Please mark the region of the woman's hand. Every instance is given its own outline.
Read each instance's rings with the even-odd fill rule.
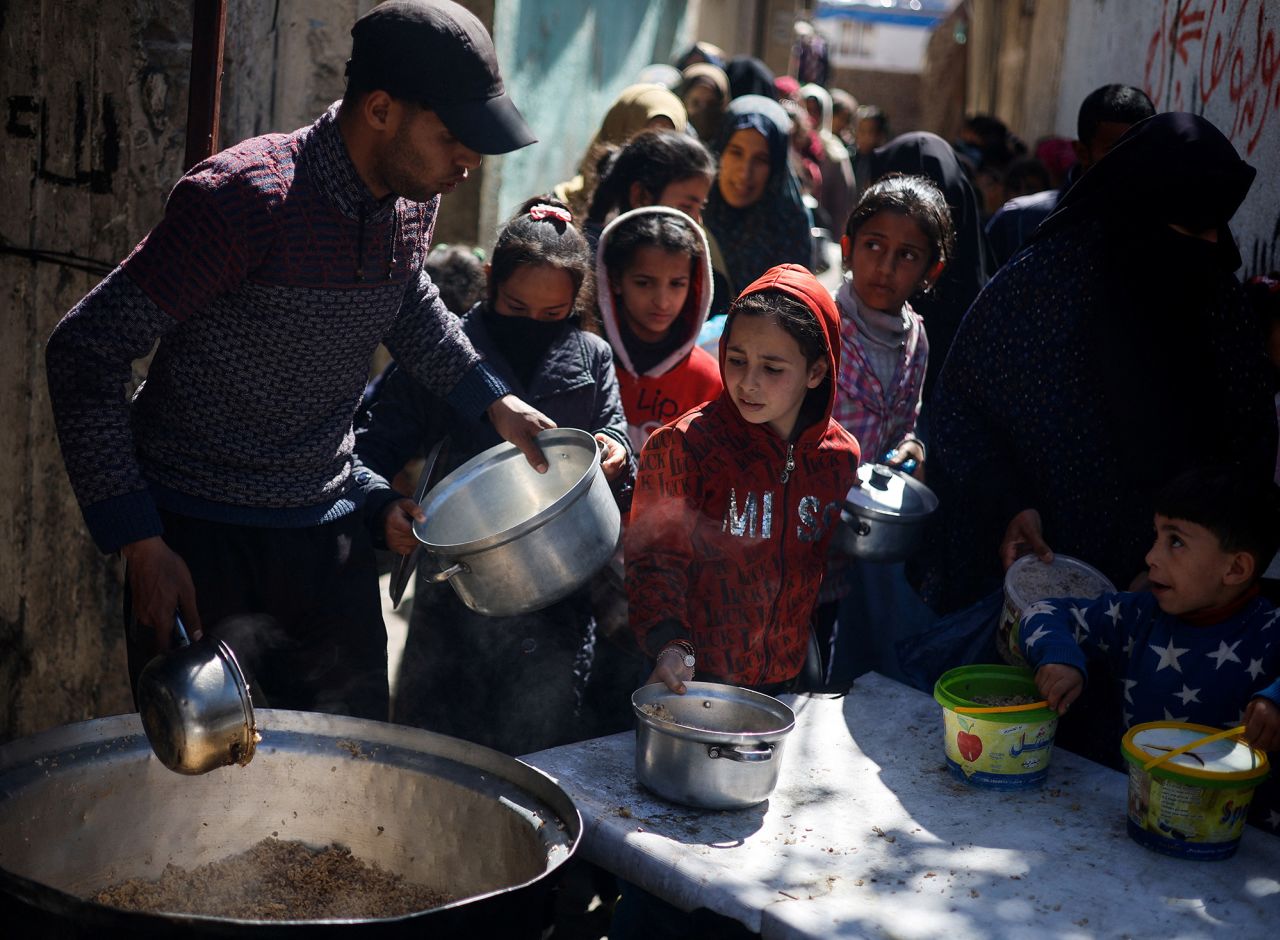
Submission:
[[[692,680],[694,673],[693,667],[685,666],[684,653],[679,647],[670,646],[663,649],[659,654],[653,671],[644,685],[663,683],[674,693],[684,695],[687,690],[684,682]]]
[[[625,447],[610,435],[600,432],[594,435],[595,439],[602,445],[601,458],[601,469],[607,482],[613,482],[623,473],[627,464],[627,452]]]
[[[384,511],[383,520],[385,542],[389,549],[401,555],[408,555],[419,543],[412,529],[414,521],[425,521],[425,514],[421,507],[413,499],[403,498],[390,503]]]
[[[1008,524],[999,548],[999,555],[1005,571],[1020,557],[1027,554],[1035,554],[1043,563],[1052,563],[1054,556],[1053,551],[1044,540],[1040,514],[1034,509],[1026,509],[1016,515]]]

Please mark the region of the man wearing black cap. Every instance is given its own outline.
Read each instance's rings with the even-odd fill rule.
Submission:
[[[463,182],[485,154],[510,152],[535,140],[505,92],[489,35],[471,13],[447,0],[390,0],[355,23],[347,95],[308,128],[246,140],[193,168],[171,192],[163,219],[125,261],[63,318],[49,339],[46,358],[51,399],[67,470],[91,534],[103,552],[120,552],[127,563],[126,618],[131,681],[153,653],[169,648],[176,610],[194,633],[204,625],[230,642],[252,674],[256,704],[386,718],[387,709],[385,642],[372,548],[361,518],[384,507],[364,505],[369,472],[353,466],[351,422],[376,344],[383,341],[404,368],[456,408],[487,414],[497,430],[543,470],[534,435],[552,422],[514,396],[480,359],[423,269],[441,195]],[[146,380],[130,402],[122,395],[133,362],[160,340]]]

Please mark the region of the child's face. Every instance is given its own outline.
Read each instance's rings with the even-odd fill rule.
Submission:
[[[750,128],[745,128],[735,132],[730,138],[721,157],[718,179],[719,190],[726,203],[735,208],[746,208],[758,202],[763,196],[770,176],[771,162],[767,141],[760,132]]]
[[[921,228],[910,216],[888,210],[879,212],[863,223],[853,237],[850,260],[854,290],[861,301],[876,310],[895,312],[914,294],[925,286],[931,259],[931,243]]]
[[[677,209],[685,213],[696,222],[700,223],[703,208],[711,188],[711,177],[697,175],[683,180],[678,180],[668,184],[661,193],[658,200],[658,205]]]
[[[683,310],[689,290],[691,275],[691,258],[687,254],[669,251],[655,246],[643,246],[636,249],[613,289],[618,299],[619,311],[636,337],[645,342],[658,342],[665,337]]]
[[[742,417],[751,424],[765,424],[783,439],[789,439],[793,433],[806,393],[820,384],[827,372],[827,361],[821,360],[807,364],[797,341],[768,316],[740,315],[734,318],[726,345],[723,381]]]
[[[884,142],[878,123],[875,119],[863,119],[858,121],[855,128],[855,145],[858,152],[864,154],[869,153]]]
[[[1149,567],[1150,588],[1162,611],[1176,616],[1223,606],[1238,597],[1251,578],[1252,568],[1242,569],[1242,559],[1252,558],[1242,552],[1226,552],[1218,538],[1211,530],[1197,523],[1155,514],[1156,539],[1145,560]]]
[[[526,317],[541,321],[563,320],[572,310],[575,298],[574,284],[567,271],[548,265],[522,265],[517,267],[497,289],[493,310],[502,315],[513,317]]]

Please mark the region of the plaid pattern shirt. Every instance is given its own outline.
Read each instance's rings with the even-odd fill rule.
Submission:
[[[847,280],[836,293],[835,300],[841,313],[840,330],[841,355],[837,381],[837,395],[832,417],[858,440],[866,462],[879,462],[887,452],[912,437],[921,406],[922,391],[928,355],[928,344],[922,320],[908,305],[903,305],[909,322],[893,382],[889,388],[883,386],[868,361],[857,325],[848,313],[857,301]]]

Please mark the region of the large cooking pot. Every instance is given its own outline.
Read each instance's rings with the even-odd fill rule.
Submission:
[[[578,844],[582,822],[571,800],[548,776],[510,757],[460,740],[411,728],[347,717],[277,710],[257,711],[263,738],[251,765],[224,767],[194,778],[170,773],[152,754],[136,714],[69,725],[0,747],[0,920],[9,936],[132,937],[299,937],[317,931],[398,936],[538,937],[545,922],[551,887]],[[403,917],[347,921],[258,921],[127,912],[88,901],[86,895],[128,878],[157,878],[169,862],[188,868],[232,856],[271,836],[321,846],[337,842],[367,862],[462,899],[449,905]]]
[[[537,438],[549,465],[546,474],[536,473],[515,445],[504,443],[484,451],[454,470],[429,491],[421,503],[426,519],[414,524],[414,533],[441,569],[429,579],[449,582],[463,602],[474,611],[491,616],[509,616],[541,609],[575,592],[611,559],[621,534],[620,512],[600,466],[599,444],[591,434],[578,429],[558,428],[541,431]]]
[[[690,681],[683,696],[672,692],[662,683],[646,685],[632,694],[633,710],[637,719],[636,771],[639,782],[658,795],[678,803],[707,809],[734,809],[752,806],[768,798],[776,785],[786,737],[794,726],[794,713],[787,705],[768,695],[730,685]]]
[[[926,522],[938,505],[937,497],[927,486],[901,470],[881,464],[861,464],[858,469],[858,484],[850,489],[841,513],[841,525],[836,527],[831,547],[849,556],[867,561],[882,562],[905,561],[919,548]]]

